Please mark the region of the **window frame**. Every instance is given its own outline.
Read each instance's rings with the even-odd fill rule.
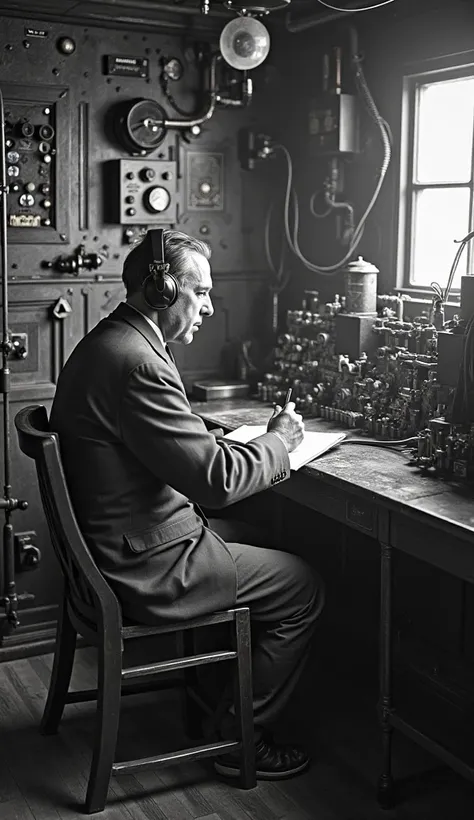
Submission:
[[[413,229],[415,190],[430,188],[466,187],[470,188],[469,230],[474,230],[474,138],[472,148],[472,157],[471,180],[466,183],[448,183],[418,184],[414,182],[414,171],[417,123],[417,109],[420,87],[429,83],[474,76],[474,49],[464,52],[412,63],[405,66],[402,79],[402,92],[398,205],[396,284],[396,290],[414,296],[431,294],[431,288],[427,285],[416,284],[411,281],[414,243],[414,233]],[[474,260],[474,249],[471,242],[466,248],[468,270],[472,271]],[[452,288],[452,296],[459,298],[459,288]],[[449,269],[446,273],[446,281],[449,273]]]

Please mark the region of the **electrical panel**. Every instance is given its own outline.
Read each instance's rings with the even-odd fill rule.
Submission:
[[[178,202],[177,163],[173,160],[149,159],[121,159],[107,163],[106,172],[107,177],[104,188],[106,199],[106,213],[108,221],[126,225],[138,225],[173,224],[178,221]]]
[[[67,230],[68,208],[63,207],[68,198],[68,175],[64,173],[64,166],[68,166],[68,142],[64,137],[67,132],[67,118],[60,103],[67,98],[67,89],[53,90],[43,86],[31,87],[15,86],[12,94],[10,85],[4,88],[5,106],[5,149],[7,184],[7,216],[8,238],[10,242],[62,242],[67,240]],[[63,204],[58,207],[59,200]]]
[[[358,118],[357,101],[354,95],[340,93],[342,94],[327,94],[310,101],[309,108],[309,122],[310,152],[311,156],[316,156],[336,154],[352,154],[358,152],[359,148],[358,141]]]

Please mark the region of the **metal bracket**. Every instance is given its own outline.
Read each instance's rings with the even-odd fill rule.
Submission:
[[[14,537],[15,549],[15,560],[17,571],[28,571],[36,568],[41,560],[41,550],[36,546],[35,542],[38,534],[34,531],[26,531],[28,532],[16,533]]]

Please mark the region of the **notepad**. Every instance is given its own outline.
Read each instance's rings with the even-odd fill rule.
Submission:
[[[346,437],[346,433],[322,432],[317,432],[305,431],[303,441],[289,455],[290,466],[292,470],[297,470],[306,464],[317,458],[330,449],[338,444]],[[242,425],[235,430],[228,433],[223,437],[229,440],[241,443],[246,443],[266,433],[267,429],[267,425]]]

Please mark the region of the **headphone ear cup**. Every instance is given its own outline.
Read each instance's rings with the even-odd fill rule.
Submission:
[[[166,309],[175,303],[178,297],[179,292],[179,288],[177,280],[172,274],[167,273],[162,276],[156,277],[151,273],[144,282],[144,298],[148,305],[154,309],[158,310],[162,310]]]

